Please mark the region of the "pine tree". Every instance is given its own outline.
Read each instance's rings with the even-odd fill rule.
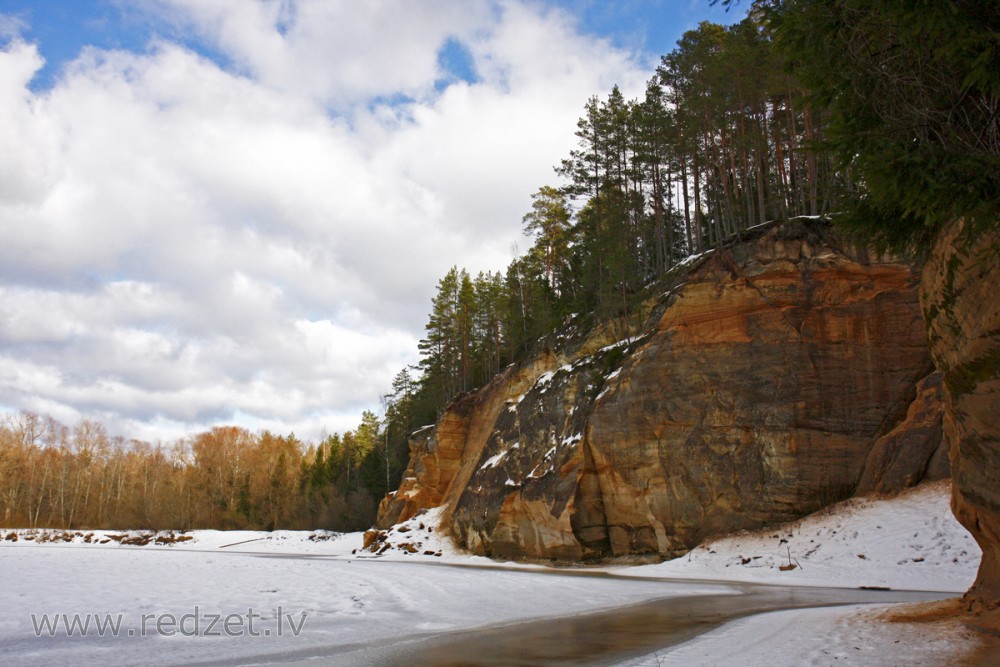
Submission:
[[[568,266],[568,248],[570,237],[571,217],[566,197],[562,192],[551,186],[542,186],[532,197],[532,210],[523,216],[526,234],[533,236],[534,243],[530,251],[543,266],[545,280],[552,294],[558,297],[563,294]]]
[[[995,0],[921,0],[905,3],[882,0],[787,0],[777,3],[770,15],[778,46],[809,91],[808,102],[829,115],[819,144],[836,157],[838,170],[851,176],[850,214],[841,221],[878,245],[896,248],[927,247],[941,225],[963,216],[985,224],[996,224],[1000,198],[1000,50],[997,46],[1000,18]]]
[[[438,283],[438,291],[432,302],[432,309],[426,328],[426,337],[419,342],[419,350],[423,356],[419,365],[423,373],[423,382],[435,398],[434,402],[441,406],[459,391],[458,372],[458,339],[456,326],[459,306],[459,291],[460,279],[457,267],[452,267]]]
[[[486,272],[478,275],[474,283],[475,301],[475,313],[476,365],[475,382],[476,386],[484,384],[497,374],[509,359],[504,354],[504,343],[505,333],[503,325],[503,315],[507,306],[507,299],[502,275],[498,272]]]

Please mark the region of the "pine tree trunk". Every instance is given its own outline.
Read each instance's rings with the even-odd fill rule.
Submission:
[[[687,155],[682,155],[681,164],[682,198],[683,202],[685,230],[687,247],[686,248],[688,254],[695,252],[692,234],[692,225],[689,202],[689,182],[687,170]]]

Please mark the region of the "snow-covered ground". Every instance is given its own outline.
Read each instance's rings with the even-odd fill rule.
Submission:
[[[880,617],[889,607],[864,605],[774,612],[744,618],[724,625],[683,644],[636,659],[620,663],[620,667],[667,667],[700,665],[787,666],[828,665],[934,667],[960,664],[965,657],[975,652],[977,639],[957,622],[919,623],[887,623]]]
[[[76,544],[27,545],[23,539],[12,546],[0,546],[1,609],[0,615],[0,663],[26,665],[188,664],[213,661],[254,662],[273,655],[283,660],[333,654],[356,645],[390,643],[477,626],[564,615],[635,603],[659,596],[722,593],[729,590],[702,585],[654,586],[643,580],[620,581],[545,574],[527,571],[444,566],[426,561],[382,558],[352,559],[347,547],[359,541],[353,537],[325,543],[327,554],[319,554],[315,544],[305,541],[298,545],[312,553],[295,553],[294,540],[266,541],[259,552],[213,548],[221,536],[207,535],[192,547],[98,547]],[[95,625],[108,617],[121,618],[117,639],[99,636]],[[91,614],[89,636],[65,636],[77,613],[84,621]],[[49,614],[41,639],[35,636],[34,626],[42,623],[41,614]],[[232,615],[228,629],[224,618]]]
[[[789,524],[751,533],[741,533],[707,541],[682,558],[658,564],[612,570],[622,575],[703,578],[802,585],[853,587],[869,586],[902,589],[965,592],[974,581],[981,557],[980,547],[954,517],[950,509],[950,483],[937,481],[889,498],[868,497],[851,499]]]
[[[950,512],[950,483],[926,484],[892,498],[855,498],[795,522],[763,531],[733,535],[705,542],[683,558],[658,564],[614,570],[623,576],[662,576],[846,587],[874,586],[898,589],[964,592],[974,582],[982,550]],[[679,665],[957,665],[964,657],[975,652],[978,640],[956,620],[919,623],[887,623],[884,618],[890,607],[867,605],[773,612],[736,620],[679,646],[621,664],[636,667]]]
[[[738,585],[710,584],[707,580],[857,588],[864,586],[961,592],[972,583],[981,553],[949,512],[947,483],[924,486],[891,499],[857,499],[786,526],[709,541],[684,558],[656,565],[602,568],[607,577],[578,576],[536,565],[504,564],[461,554],[435,529],[436,514],[423,515],[388,533],[376,547],[381,555],[362,550],[362,535],[309,532],[198,531],[141,546],[120,545],[141,534],[85,531],[67,537],[28,531],[0,531],[0,654],[5,664],[234,664],[325,657],[309,664],[351,662],[352,650],[374,645],[403,645],[422,638],[460,630],[578,614],[665,597],[739,593]],[[947,664],[974,648],[976,640],[953,621],[930,624],[886,623],[875,617],[884,608],[857,606],[776,612],[739,619],[679,645],[624,662],[629,665]],[[103,638],[95,625],[110,619],[117,635],[105,626]],[[692,580],[685,583],[660,580],[667,577]]]

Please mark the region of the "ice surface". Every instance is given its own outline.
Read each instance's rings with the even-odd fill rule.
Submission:
[[[190,540],[169,545],[123,546],[114,541],[99,544],[111,531],[80,532],[68,542],[39,543],[18,530],[18,542],[0,541],[0,571],[4,604],[0,606],[0,653],[7,664],[48,665],[186,664],[192,662],[266,660],[268,655],[310,657],[356,645],[391,643],[442,632],[572,614],[632,604],[669,595],[718,594],[734,590],[693,581],[685,584],[649,581],[646,577],[755,581],[798,585],[869,586],[961,592],[973,581],[981,553],[948,510],[948,483],[937,483],[890,498],[857,498],[792,524],[708,541],[684,558],[656,565],[604,568],[611,576],[601,578],[570,576],[539,565],[500,563],[458,552],[438,525],[442,513],[435,509],[392,529],[390,543],[420,545],[416,553],[393,547],[380,556],[361,551],[362,535],[311,531],[193,531]],[[684,644],[626,663],[630,665],[696,664],[948,664],[973,641],[955,625],[886,624],[875,619],[870,606],[762,614],[730,623]],[[130,629],[139,634],[143,614],[155,620],[171,613],[176,619],[197,612],[203,616],[258,613],[257,632],[271,630],[271,636],[207,636],[157,635],[123,637]],[[31,614],[121,614],[120,637],[34,636]],[[306,619],[300,635],[275,635],[279,605],[283,621]]]

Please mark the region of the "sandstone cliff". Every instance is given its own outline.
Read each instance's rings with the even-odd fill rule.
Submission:
[[[934,399],[935,378],[916,386],[932,370],[913,265],[869,258],[865,252],[844,246],[824,224],[800,221],[758,231],[754,238],[694,260],[664,280],[664,294],[648,303],[645,325],[622,332],[609,325],[588,333],[569,328],[550,338],[537,358],[506,371],[485,387],[453,402],[435,427],[416,435],[403,485],[381,503],[379,524],[385,527],[430,507],[444,506],[443,526],[472,552],[498,557],[571,560],[632,555],[659,557],[681,554],[709,535],[794,519],[854,493],[860,481],[876,489],[892,489],[948,472],[940,451],[940,403]]]
[[[952,507],[956,516],[982,547],[983,555],[977,580],[967,596],[974,607],[993,611],[1000,607],[1000,228],[973,230],[961,221],[944,232],[925,267],[921,284],[921,300],[928,326],[934,360],[944,377],[944,435],[949,445],[953,479]]]

